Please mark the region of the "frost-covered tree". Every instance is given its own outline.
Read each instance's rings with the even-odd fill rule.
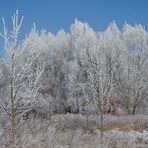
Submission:
[[[141,25],[137,25],[134,27],[131,26],[127,24],[126,23],[123,29],[123,41],[125,45],[127,50],[126,55],[126,59],[124,67],[124,72],[121,77],[125,80],[122,81],[122,93],[124,97],[124,104],[129,114],[135,114],[139,110],[141,105],[146,101],[148,96],[147,92],[148,84],[148,75],[147,71],[148,67],[147,68],[148,62],[147,57],[148,35]]]
[[[37,98],[39,94],[38,91],[40,87],[39,81],[44,69],[44,65],[36,65],[36,61],[38,58],[40,54],[40,52],[35,52],[36,48],[32,48],[27,52],[27,56],[24,60],[25,54],[26,53],[24,45],[25,43],[20,44],[19,41],[18,36],[20,32],[21,25],[22,25],[23,18],[22,16],[19,20],[18,11],[16,11],[16,12],[12,17],[13,28],[9,33],[6,27],[5,21],[3,18],[4,30],[2,34],[1,32],[1,35],[4,39],[4,48],[6,53],[6,57],[3,61],[3,63],[8,70],[7,82],[7,86],[3,96],[3,98],[1,98],[1,105],[5,112],[6,111],[10,117],[11,121],[12,137],[12,142],[15,146],[16,142],[16,134],[17,124],[16,115],[19,107],[22,105],[24,106],[30,104],[35,104]],[[23,58],[22,60],[22,56],[23,54]]]

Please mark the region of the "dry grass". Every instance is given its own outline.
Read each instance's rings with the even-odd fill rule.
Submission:
[[[81,129],[87,130],[93,132],[97,127],[99,130],[100,121],[100,117],[98,116],[92,116],[92,115],[87,118],[87,117],[81,115],[67,114],[65,115],[58,115],[58,119],[57,120],[57,116],[53,116],[52,119],[52,124],[55,124],[57,130],[72,129],[83,128]],[[108,116],[104,116],[104,131],[109,130],[111,130],[117,128],[124,131],[128,131],[132,130],[141,131],[145,129],[148,129],[148,116],[141,115],[129,116],[112,116],[106,115]],[[54,122],[55,121],[57,122]]]
[[[148,117],[141,115],[136,115],[134,116],[122,116],[118,117],[114,116],[116,117],[112,116],[114,117],[109,116],[105,117],[104,124],[104,130],[111,130],[117,128],[123,131],[129,131],[133,130],[142,132],[140,131],[144,130],[148,128]]]
[[[17,140],[18,144],[18,148],[67,148],[122,148],[129,148],[138,146],[145,147],[147,143],[141,138],[134,140],[126,138],[126,134],[131,132],[136,131],[142,132],[140,131],[148,129],[148,117],[143,115],[129,116],[115,117],[117,116],[105,116],[104,121],[104,137],[100,142],[100,133],[99,129],[100,119],[98,116],[89,116],[88,118],[81,115],[67,114],[65,115],[55,115],[51,117],[51,121],[41,120],[37,119],[28,121],[28,122],[23,124],[19,126],[19,130]],[[0,143],[2,148],[6,147],[4,144],[6,139],[3,139],[3,143]],[[112,131],[116,130],[112,136]],[[117,138],[119,133],[119,136],[122,138]],[[12,146],[7,145],[8,148]],[[123,138],[120,136],[124,135]],[[117,134],[116,136],[113,135]]]

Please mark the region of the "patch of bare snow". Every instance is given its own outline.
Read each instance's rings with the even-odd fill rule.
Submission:
[[[105,137],[106,137],[113,140],[119,140],[119,141],[121,140],[130,142],[137,141],[137,139],[141,139],[141,141],[143,141],[147,143],[148,143],[148,131],[144,130],[143,132],[133,131],[128,132],[117,130],[119,129],[116,129],[109,131],[105,133]]]

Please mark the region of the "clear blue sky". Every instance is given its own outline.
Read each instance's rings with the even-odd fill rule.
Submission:
[[[70,26],[73,22],[75,18],[76,18],[82,21],[87,21],[92,28],[97,31],[101,31],[105,30],[110,21],[115,20],[120,29],[125,21],[133,25],[136,23],[141,24],[148,30],[148,0],[0,0],[0,18],[4,16],[7,21],[9,27],[10,23],[11,16],[17,8],[19,10],[20,14],[24,16],[24,20],[22,28],[21,38],[27,33],[29,32],[32,26],[33,22],[36,22],[37,29],[42,30],[40,29],[45,29],[51,32],[56,33],[59,29],[63,28],[65,31],[69,31]],[[0,40],[0,55],[3,55],[2,43]],[[2,21],[0,21],[0,31],[2,31]]]

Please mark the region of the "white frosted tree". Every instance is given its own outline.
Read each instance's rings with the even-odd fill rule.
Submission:
[[[148,85],[148,77],[147,68],[148,70],[147,63],[148,63],[147,58],[147,51],[148,45],[147,43],[148,39],[148,35],[141,25],[137,25],[134,27],[131,26],[127,24],[126,23],[123,29],[123,39],[124,43],[127,48],[126,57],[126,65],[124,65],[124,72],[122,76],[124,79],[122,82],[122,94],[124,94],[124,104],[129,114],[134,114],[139,111],[139,110],[141,106],[145,102],[147,97],[148,97],[147,91]]]
[[[120,85],[119,87],[122,71],[123,73],[123,67],[126,62],[125,59],[126,51],[126,47],[123,42],[121,38],[121,31],[120,31],[115,23],[116,22],[111,22],[106,31],[100,35],[99,42],[99,46],[100,54],[102,55],[101,66],[102,64],[101,68],[105,76],[105,81],[104,85],[106,93],[106,97],[105,95],[107,102],[111,98],[115,101],[120,101],[119,92],[118,93]]]
[[[42,74],[44,70],[44,64],[40,65],[36,65],[36,61],[38,58],[40,54],[40,52],[36,52],[35,49],[31,49],[27,55],[25,61],[22,61],[22,54],[24,54],[24,49],[23,44],[20,44],[19,41],[18,36],[20,32],[21,25],[22,25],[23,18],[22,16],[19,20],[18,10],[12,17],[13,28],[9,33],[6,27],[5,20],[3,19],[4,30],[1,34],[1,35],[4,39],[4,47],[6,54],[6,58],[4,59],[4,63],[8,69],[8,75],[7,84],[8,82],[5,98],[1,98],[1,105],[4,110],[10,115],[11,122],[12,136],[12,141],[13,145],[16,145],[17,124],[16,115],[18,108],[20,104],[24,105],[31,104],[35,102],[38,95],[38,91],[40,87],[39,81]]]

